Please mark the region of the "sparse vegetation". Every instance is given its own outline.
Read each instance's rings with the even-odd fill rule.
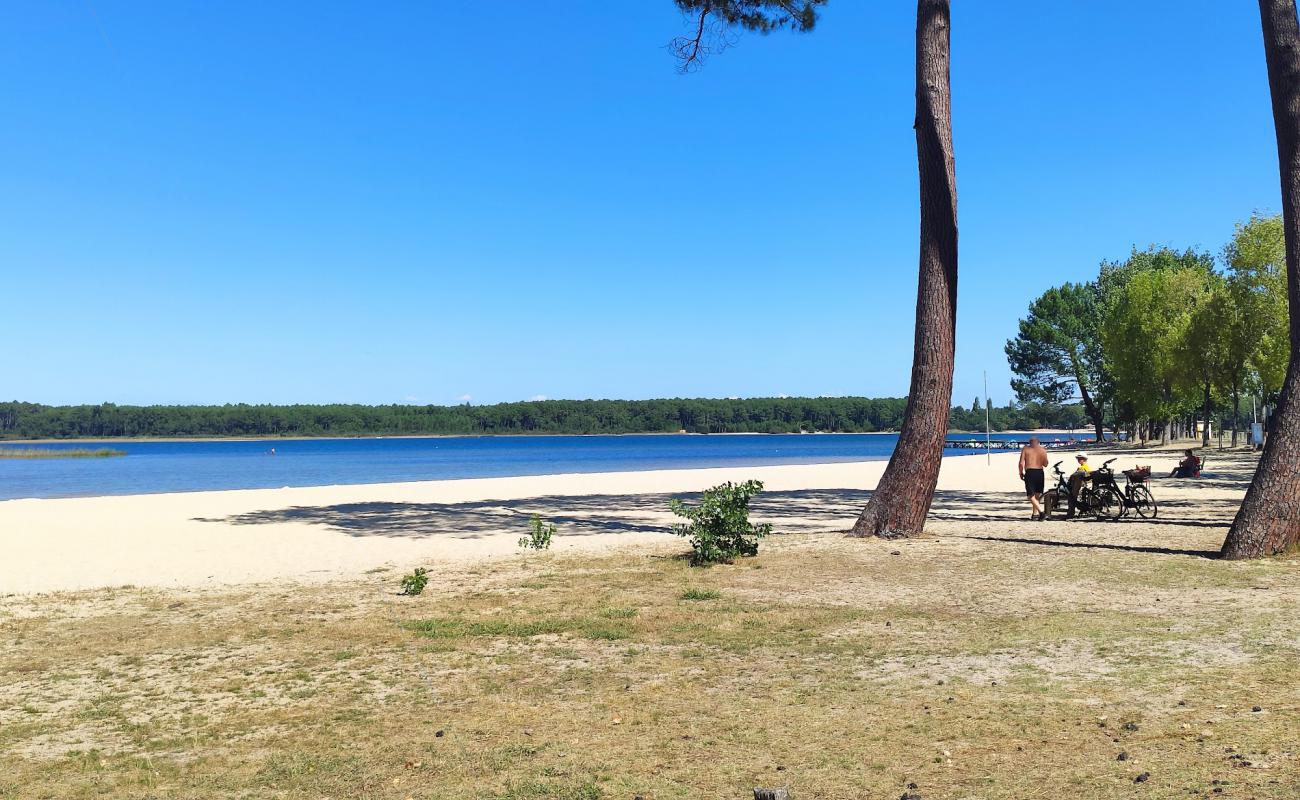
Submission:
[[[1290,800],[1300,772],[1292,734],[1300,722],[1300,693],[1291,682],[1300,634],[1300,574],[1277,563],[1241,564],[1106,548],[1058,548],[947,537],[911,542],[902,557],[889,555],[897,546],[798,535],[765,542],[762,570],[712,571],[706,589],[685,561],[630,553],[601,557],[556,556],[546,588],[519,591],[532,574],[517,561],[435,575],[440,585],[460,587],[439,598],[435,617],[402,619],[370,582],[183,593],[121,589],[2,600],[0,624],[7,646],[0,653],[0,797],[320,798],[366,796],[472,798],[577,797],[739,797],[754,786],[788,785],[795,797],[899,797],[911,782],[924,797],[1115,797],[1128,794],[1141,773],[1145,797],[1235,796]],[[1219,538],[1214,529],[1179,528],[1179,547]],[[682,602],[692,589],[723,601]]]
[[[403,577],[400,582],[401,590],[400,594],[410,596],[416,596],[421,594],[427,585],[429,579],[425,568],[419,567],[409,574]]]
[[[519,547],[537,551],[549,549],[556,527],[543,521],[540,515],[532,514],[529,525],[529,535],[518,539]]]
[[[758,540],[771,533],[771,524],[752,525],[749,520],[749,500],[763,490],[763,484],[755,479],[740,484],[726,483],[704,490],[699,506],[690,506],[677,499],[670,500],[670,508],[674,513],[687,519],[688,523],[673,526],[673,532],[689,539],[692,549],[692,565],[703,565],[732,562],[736,557],[757,555]]]

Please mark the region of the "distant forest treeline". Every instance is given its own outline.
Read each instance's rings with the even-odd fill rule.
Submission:
[[[568,434],[694,432],[865,432],[897,430],[901,424],[906,400],[902,398],[840,398],[669,399],[649,400],[552,400],[480,405],[430,406],[303,405],[141,406],[100,405],[54,406],[18,402],[0,403],[0,439],[61,439],[131,437],[260,437],[398,435]],[[1026,405],[989,409],[992,428],[1079,427],[1084,418],[1079,405]],[[984,409],[976,402],[969,408],[955,407],[949,420],[954,430],[984,430]]]

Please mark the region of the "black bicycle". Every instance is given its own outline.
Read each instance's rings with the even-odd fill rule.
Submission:
[[[1149,483],[1151,471],[1149,466],[1138,466],[1133,469],[1123,471],[1126,481],[1123,491],[1124,515],[1132,508],[1140,517],[1153,519],[1157,517],[1158,511],[1157,503],[1149,488]]]
[[[1111,459],[1088,476],[1080,489],[1076,504],[1077,513],[1091,515],[1097,519],[1117,520],[1123,515],[1125,508],[1124,496],[1115,482],[1113,472],[1108,465],[1116,459]],[[1054,511],[1060,509],[1068,509],[1069,486],[1067,477],[1060,467],[1062,462],[1058,462],[1052,466],[1057,480],[1057,486],[1045,493],[1045,514],[1050,515]]]
[[[1098,519],[1107,519],[1116,520],[1123,516],[1125,509],[1125,498],[1115,479],[1113,470],[1108,466],[1117,459],[1113,458],[1103,462],[1101,467],[1096,470],[1091,474],[1092,484],[1091,490],[1093,495],[1092,500],[1094,512]]]

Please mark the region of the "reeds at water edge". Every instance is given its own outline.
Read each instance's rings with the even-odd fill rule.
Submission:
[[[0,447],[0,459],[34,459],[57,458],[99,458],[125,456],[127,452],[108,448],[91,449],[79,448],[26,448]]]

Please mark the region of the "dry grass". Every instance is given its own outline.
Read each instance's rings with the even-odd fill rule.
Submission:
[[[370,575],[365,583],[174,592],[125,589],[0,600],[0,798],[657,798],[745,798],[753,786],[789,786],[794,798],[898,798],[911,782],[923,798],[1211,797],[1295,798],[1300,792],[1300,693],[1294,681],[1300,635],[1298,562],[1228,563],[1186,554],[976,538],[950,531],[902,545],[813,534],[766,539],[761,556],[724,567],[694,570],[665,550],[580,558],[541,553],[463,571],[435,570],[423,596],[396,597],[400,570]],[[1134,534],[1120,526],[1056,529],[1085,542]],[[1211,546],[1222,529],[1178,529],[1182,545]]]

